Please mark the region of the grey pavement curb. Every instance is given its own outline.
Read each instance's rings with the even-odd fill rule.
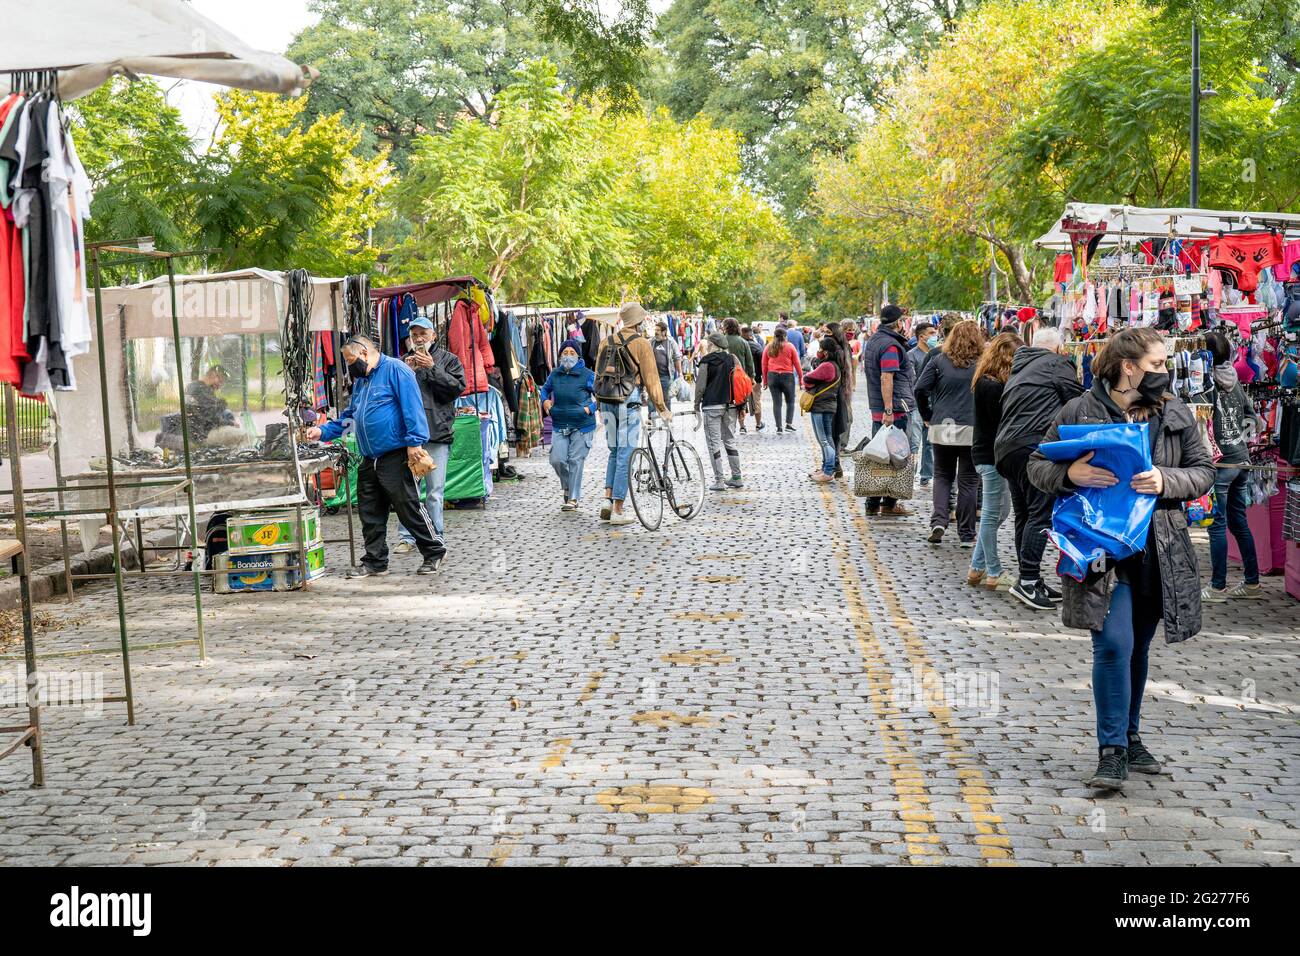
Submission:
[[[32,571],[30,578],[33,605],[46,601],[66,591],[65,570],[64,563],[60,560]],[[72,574],[90,574],[111,572],[113,568],[113,548],[109,545],[91,551],[87,554],[78,553],[70,558]],[[0,583],[0,611],[20,607],[20,583],[15,577]],[[145,539],[148,546],[159,547],[171,545],[175,540],[175,531],[163,529],[146,535]],[[136,567],[134,551],[124,552],[124,566]]]

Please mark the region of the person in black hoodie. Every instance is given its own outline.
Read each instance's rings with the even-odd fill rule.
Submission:
[[[996,469],[1008,481],[1015,517],[1015,537],[1020,574],[1011,594],[1033,609],[1050,610],[1061,600],[1061,593],[1042,580],[1041,567],[1055,497],[1036,488],[1029,480],[1025,465],[1065,404],[1083,393],[1074,365],[1064,355],[1060,331],[1046,326],[1036,329],[1032,346],[1016,351],[1002,398],[1002,417],[993,447]]]

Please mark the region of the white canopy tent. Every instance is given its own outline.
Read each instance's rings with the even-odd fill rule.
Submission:
[[[291,94],[301,93],[316,73],[278,55],[255,50],[181,0],[3,0],[4,15],[0,20],[0,71],[59,69],[59,92],[66,101],[90,92],[114,75],[156,75],[214,83],[230,87]],[[0,89],[8,89],[8,77],[0,77]]]
[[[1066,231],[1067,221],[1094,224],[1107,233],[1101,240],[1102,245],[1115,245],[1121,233],[1130,238],[1154,238],[1170,236],[1188,238],[1213,236],[1219,232],[1238,231],[1244,228],[1279,228],[1290,239],[1300,238],[1300,215],[1280,213],[1225,211],[1175,207],[1159,208],[1081,203],[1068,203],[1062,216],[1049,231],[1035,241],[1036,247],[1069,252],[1072,240]]]

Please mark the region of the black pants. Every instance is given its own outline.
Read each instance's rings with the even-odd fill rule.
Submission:
[[[897,505],[897,500],[892,498],[876,497],[867,497],[865,500],[865,506],[868,511],[875,510],[879,508],[890,509]],[[879,431],[882,426],[883,422],[872,420],[871,433],[873,437]],[[905,431],[905,425],[899,425],[904,428]],[[900,420],[905,423],[905,419]]]
[[[1011,452],[998,463],[997,470],[1008,482],[1014,513],[1015,535],[1020,578],[1026,581],[1040,580],[1042,559],[1048,540],[1046,532],[1050,529],[1055,496],[1042,492],[1029,481],[1026,463],[1034,450],[1032,446]]]
[[[767,380],[768,388],[771,394],[775,424],[779,427],[782,423],[783,401],[786,405],[784,421],[786,425],[792,427],[793,423],[795,407],[795,394],[796,378],[793,372],[789,373],[769,372]]]
[[[976,535],[976,518],[978,507],[980,479],[974,465],[970,446],[951,446],[932,444],[934,474],[933,483],[933,507],[930,527],[948,528],[950,522],[951,492],[955,481],[957,488],[957,530],[961,541],[973,541]]]
[[[375,459],[363,458],[358,466],[357,479],[357,501],[366,551],[361,563],[376,571],[388,568],[387,526],[390,510],[396,512],[400,521],[414,536],[416,545],[424,559],[441,557],[446,549],[435,541],[431,522],[418,491],[416,479],[408,467],[406,449],[396,449]]]

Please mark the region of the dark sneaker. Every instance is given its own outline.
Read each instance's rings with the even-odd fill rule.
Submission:
[[[373,577],[386,575],[390,572],[387,567],[380,569],[376,569],[364,564],[347,572],[346,579],[351,579]]]
[[[1145,746],[1138,735],[1130,733],[1127,754],[1127,767],[1134,772],[1149,774],[1160,774],[1163,770],[1161,763]]]
[[[1063,602],[1063,596],[1060,591],[1050,586],[1044,581],[1040,580],[1040,584],[1044,593],[1049,600],[1055,604],[1059,604]]]
[[[1010,594],[1032,608],[1043,610],[1052,610],[1055,606],[1045,593],[1041,581],[1029,582],[1018,580],[1010,590]]]
[[[838,463],[835,469],[834,476],[837,479],[841,479],[845,476],[842,467]]]
[[[1094,789],[1117,791],[1122,790],[1124,781],[1128,778],[1128,770],[1127,751],[1121,746],[1107,746],[1100,749],[1099,762],[1095,773],[1088,782],[1088,786]]]
[[[425,559],[415,572],[417,574],[432,574],[437,572],[443,564],[444,559],[443,555],[438,557]]]
[[[875,517],[880,515],[881,509],[880,505],[873,506],[869,504],[864,504],[865,516],[870,517]]]
[[[944,528],[937,526],[931,529],[927,537],[928,543],[936,544],[941,542],[944,534]]]
[[[744,485],[743,478],[736,476],[729,479],[725,482],[726,486],[731,489],[743,489]]]

